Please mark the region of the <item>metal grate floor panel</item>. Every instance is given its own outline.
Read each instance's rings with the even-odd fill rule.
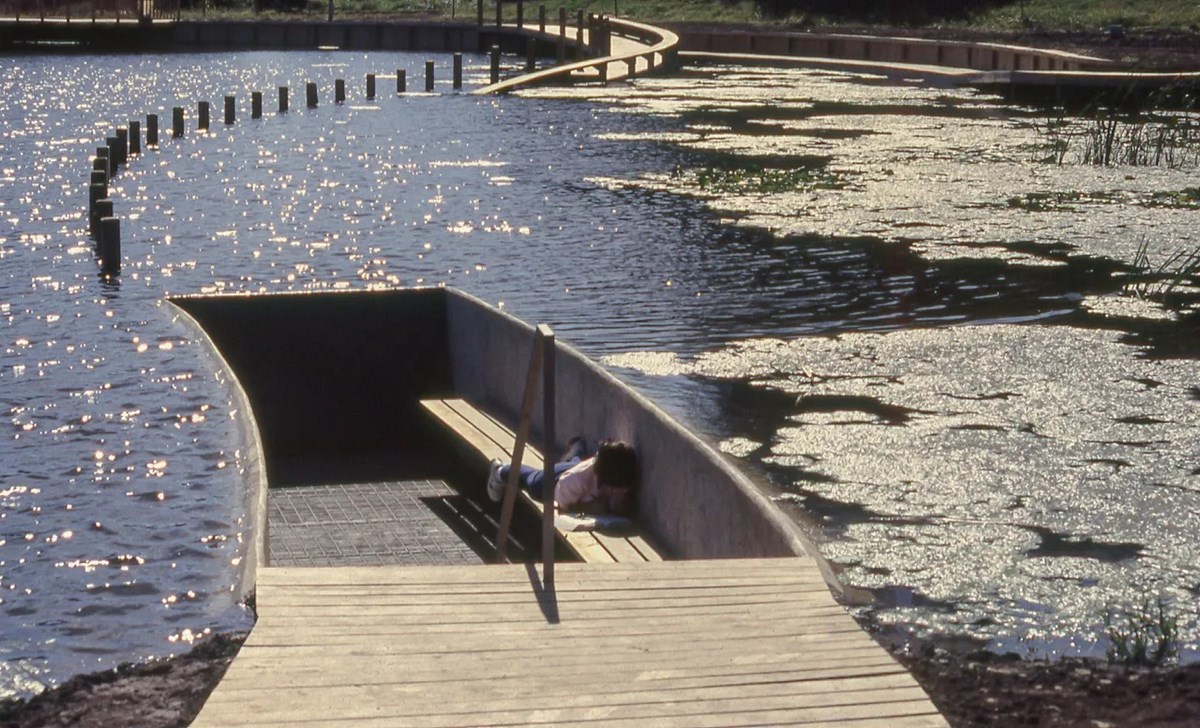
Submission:
[[[484,560],[438,513],[447,511],[445,504],[459,496],[444,482],[437,479],[373,483],[273,488],[268,492],[269,560],[271,566],[357,566],[478,564]]]

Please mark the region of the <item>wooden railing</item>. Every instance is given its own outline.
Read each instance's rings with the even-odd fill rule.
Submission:
[[[40,22],[87,21],[144,22],[158,20],[179,20],[180,0],[1,0],[0,5],[0,17],[23,21]]]
[[[519,479],[523,456],[530,432],[532,413],[538,389],[538,373],[542,373],[543,416],[543,481],[542,491],[543,521],[542,525],[543,555],[543,583],[548,586],[553,583],[555,539],[555,478],[555,461],[551,454],[555,449],[555,334],[545,324],[537,326],[523,396],[510,471],[506,484],[497,539],[497,561],[506,562],[506,550],[517,493],[520,487]]]

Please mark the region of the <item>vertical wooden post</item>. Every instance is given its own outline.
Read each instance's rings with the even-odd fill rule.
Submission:
[[[631,78],[635,76],[636,72],[636,57],[626,59],[627,69],[627,76]]]
[[[546,6],[543,4],[539,4],[538,8],[539,28],[539,32],[544,34],[546,31]]]
[[[457,52],[453,54],[453,89],[461,89],[462,85],[462,67],[463,61],[461,52]]]
[[[538,325],[537,330],[543,351],[542,364],[543,383],[542,387],[543,403],[543,455],[544,467],[542,500],[544,509],[542,534],[543,546],[543,590],[548,591],[554,583],[555,519],[555,504],[554,467],[556,460],[553,454],[556,450],[555,413],[556,388],[555,375],[555,335],[547,325]]]
[[[373,100],[376,95],[376,78],[375,74],[367,74],[366,79],[366,98],[369,100]]]
[[[210,105],[208,101],[200,101],[198,104],[198,130],[205,131],[209,128],[210,116]]]
[[[280,86],[278,89],[278,113],[284,113],[288,112],[289,102],[289,89],[285,86]]]
[[[599,80],[602,85],[607,85],[608,79],[608,63],[602,63],[597,66],[599,74]]]
[[[119,272],[121,267],[121,251],[120,218],[108,216],[100,219],[99,253],[101,261],[101,269],[105,274],[113,275]]]
[[[102,234],[102,228],[100,224],[100,219],[113,216],[113,201],[106,197],[97,201],[95,208],[93,217],[90,222],[89,232],[98,243]]]
[[[499,29],[502,25],[503,19],[503,0],[496,0],[495,27]]]
[[[494,84],[499,82],[500,74],[500,67],[499,63],[500,55],[500,49],[499,45],[492,45],[490,52],[490,83]]]
[[[148,114],[146,118],[146,143],[148,147],[153,146],[157,146],[159,142],[158,137],[158,114]]]
[[[342,104],[345,100],[345,80],[340,78],[335,80],[335,103]]]
[[[127,164],[128,158],[127,149],[128,151],[128,129],[124,127],[117,127],[115,131],[117,144],[115,148],[116,154],[116,164],[120,166]]]
[[[107,199],[107,186],[105,183],[97,182],[94,179],[89,186],[89,203],[88,226],[88,233],[94,236],[97,234],[97,223],[98,219],[97,212],[100,200]]]
[[[100,193],[96,200],[108,198],[107,182],[107,178],[104,172],[100,170],[94,169],[91,172],[89,188],[92,185],[100,185],[100,189],[97,191]]]
[[[106,181],[111,175],[111,170],[107,154],[108,152],[107,147],[97,147],[95,155],[93,159],[94,163],[93,170],[102,171],[105,175]]]
[[[109,166],[109,170],[108,174],[110,179],[118,172],[118,167],[117,138],[114,136],[110,137],[106,137],[107,157]]]
[[[252,92],[251,105],[251,119],[258,119],[262,117],[263,97],[262,92],[258,91]]]
[[[524,0],[517,0],[517,25],[518,29],[523,29],[524,21]]]
[[[231,125],[235,123],[236,109],[236,100],[234,96],[224,96],[224,123],[227,125]]]
[[[567,15],[565,7],[559,7],[559,34],[557,38],[557,62],[560,66],[565,62],[566,54],[565,50],[566,42],[566,31]]]
[[[173,128],[172,133],[173,137],[178,138],[184,136],[184,109],[181,107],[173,107]]]
[[[140,155],[141,151],[141,131],[140,122],[136,120],[130,120],[128,124],[128,153]]]
[[[513,456],[502,502],[497,541],[497,561],[505,562],[508,538],[516,496],[519,489],[519,478],[525,447],[528,441],[531,425],[531,418],[536,397],[539,373],[543,358],[543,349],[539,334],[535,333],[532,347],[513,450]],[[551,457],[546,453],[545,458]]]
[[[582,57],[583,53],[584,25],[584,14],[582,10],[578,10],[576,17],[576,44],[574,49],[576,58]]]
[[[406,70],[398,69],[397,72],[397,94],[402,94],[406,92]]]
[[[425,65],[425,92],[433,92],[434,88],[434,61],[428,60]]]
[[[536,69],[537,47],[536,37],[526,37],[526,73],[532,73]]]
[[[483,26],[484,22],[484,7],[483,0],[477,0],[477,26]]]
[[[308,108],[316,108],[318,105],[318,101],[317,86],[315,82],[308,82],[306,85],[306,99]]]

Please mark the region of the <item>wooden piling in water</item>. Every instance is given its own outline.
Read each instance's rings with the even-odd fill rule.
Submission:
[[[103,167],[101,168],[105,173],[107,178],[111,178],[114,170],[109,156],[109,149],[107,145],[96,148],[96,152],[95,157],[103,160]],[[94,164],[94,168],[98,168]]]
[[[173,107],[173,137],[178,138],[184,136],[184,109],[181,107]]]
[[[263,97],[262,92],[258,91],[253,91],[251,99],[251,119],[258,119],[262,117]]]
[[[231,125],[235,123],[236,109],[236,100],[234,96],[224,96],[224,123],[227,125]]]
[[[340,104],[345,102],[345,80],[340,78],[335,80],[335,103]]]
[[[200,101],[198,104],[198,131],[208,131],[210,124],[210,105],[208,101]]]
[[[316,108],[318,105],[318,101],[317,86],[315,82],[308,82],[306,85],[306,100],[308,108]]]
[[[93,173],[98,173],[102,174],[106,184],[109,176],[108,169],[108,162],[107,158],[98,155],[93,157]]]
[[[578,10],[576,17],[576,44],[574,48],[574,55],[578,60],[584,53],[583,43],[584,33],[584,14],[583,10]]]
[[[526,37],[526,73],[532,73],[536,68],[536,53],[537,49],[536,40],[531,37]]]
[[[375,99],[376,93],[376,74],[366,74],[366,97],[369,101]]]
[[[434,62],[430,60],[431,61],[426,61],[425,68],[425,92],[432,92],[434,89]]]
[[[116,127],[115,134],[116,144],[114,150],[116,154],[115,162],[117,166],[122,166],[127,164],[128,136],[128,129],[124,127]]]
[[[556,55],[558,65],[565,63],[566,55],[565,49],[566,45],[566,32],[567,12],[565,8],[559,7],[559,33],[557,39]]]
[[[108,196],[107,191],[107,178],[104,172],[100,170],[93,169],[91,173],[89,185],[94,184],[98,184],[102,186],[104,192],[97,199],[103,199]]]
[[[93,180],[89,186],[88,228],[89,234],[94,236],[96,233],[97,209],[99,201],[103,199],[107,199],[107,184]]]
[[[490,52],[490,83],[494,84],[499,82],[500,72],[499,60],[500,58],[500,49],[499,45],[492,45]]]
[[[289,104],[289,89],[285,86],[280,86],[278,89],[278,113],[284,113],[288,112]]]
[[[397,94],[402,94],[406,92],[406,70],[402,69],[397,69]]]
[[[106,197],[98,199],[94,207],[93,214],[89,222],[89,232],[95,240],[99,241],[102,234],[100,222],[104,217],[111,217],[113,214],[113,203],[110,198]]]
[[[112,216],[107,216],[100,219],[99,254],[102,272],[110,275],[118,273],[121,267],[121,246],[120,219]]]
[[[148,147],[157,146],[159,142],[158,137],[158,114],[148,114],[146,117],[146,143]]]
[[[110,180],[117,173],[118,169],[117,158],[117,138],[114,136],[106,137],[107,156],[109,168],[108,172]]]
[[[453,56],[453,88],[457,90],[462,88],[462,65],[463,61],[461,52],[456,52]]]
[[[636,58],[637,57],[626,59],[627,71],[627,76],[632,78],[635,74],[636,70]]]
[[[141,131],[140,122],[136,120],[130,120],[128,123],[128,153],[141,155]]]

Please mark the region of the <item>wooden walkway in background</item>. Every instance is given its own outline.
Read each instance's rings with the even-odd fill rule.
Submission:
[[[813,561],[804,558],[557,565],[555,590],[543,593],[537,568],[531,565],[293,568],[265,568],[258,570],[258,623],[193,726],[445,726],[593,724],[607,726],[726,726],[771,724],[903,727],[947,725],[915,681],[834,602]]]

